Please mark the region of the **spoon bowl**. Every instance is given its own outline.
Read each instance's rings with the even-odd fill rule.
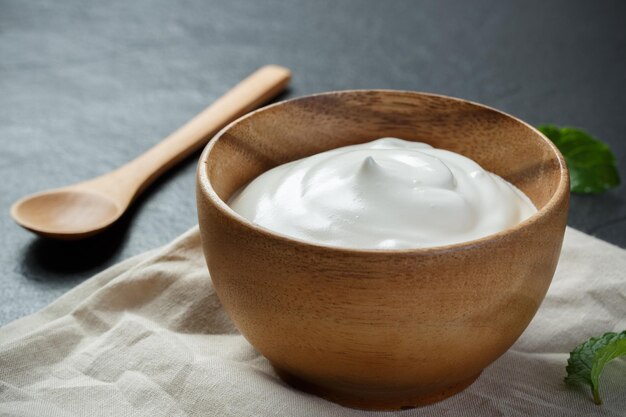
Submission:
[[[105,229],[121,217],[135,198],[151,183],[163,173],[199,148],[222,127],[238,117],[252,110],[280,93],[288,84],[290,77],[290,70],[273,64],[261,68],[242,81],[223,96],[161,142],[132,161],[113,171],[93,179],[62,188],[41,192],[25,197],[14,204],[11,209],[12,218],[21,226],[44,237],[71,240],[89,237]]]
[[[116,221],[124,212],[124,208],[109,196],[92,191],[79,189],[65,188],[38,193],[24,198],[15,203],[11,209],[11,215],[20,226],[37,233],[45,237],[66,240],[86,238],[95,234],[106,228]]]

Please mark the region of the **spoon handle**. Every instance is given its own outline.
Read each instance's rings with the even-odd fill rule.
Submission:
[[[250,111],[279,94],[288,84],[291,74],[287,68],[275,65],[267,65],[259,69],[243,80],[208,107],[159,143],[141,155],[106,176],[97,179],[101,186],[109,192],[116,192],[120,198],[125,198],[129,202],[152,182],[162,174],[206,143],[209,139],[228,123]]]

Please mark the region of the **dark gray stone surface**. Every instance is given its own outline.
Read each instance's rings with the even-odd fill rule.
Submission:
[[[583,127],[610,144],[617,156],[622,174],[626,176],[626,3],[622,1],[430,1],[225,1],[115,0],[100,2],[79,0],[49,1],[0,0],[0,231],[0,324],[37,310],[93,274],[122,259],[166,243],[195,224],[194,177],[196,154],[151,187],[119,224],[101,236],[81,243],[61,243],[41,240],[14,225],[7,212],[12,202],[25,194],[86,179],[114,168],[157,142],[253,70],[266,63],[284,64],[295,72],[290,97],[331,90],[358,88],[390,88],[435,92],[470,99],[507,111],[533,124],[549,122]],[[626,248],[626,204],[623,186],[602,196],[572,198],[570,225]]]

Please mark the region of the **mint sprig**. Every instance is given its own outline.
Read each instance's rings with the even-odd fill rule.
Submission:
[[[537,128],[553,142],[564,156],[570,175],[570,186],[572,193],[593,194],[601,193],[620,184],[620,177],[617,169],[615,156],[607,145],[582,130],[569,127],[559,127],[552,125],[542,125]]]
[[[626,356],[626,330],[620,333],[609,332],[600,337],[593,337],[579,345],[571,352],[566,369],[568,374],[565,378],[565,382],[569,384],[585,384],[591,386],[594,402],[599,405],[602,403],[599,392],[599,382],[600,376],[606,364],[617,357]]]

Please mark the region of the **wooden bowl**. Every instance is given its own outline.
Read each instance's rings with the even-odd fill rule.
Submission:
[[[205,148],[197,170],[197,203],[203,249],[215,289],[228,314],[248,341],[271,362],[280,376],[290,384],[344,405],[367,409],[396,409],[436,402],[465,389],[522,334],[542,302],[556,268],[566,225],[570,185],[564,160],[554,145],[535,129],[510,115],[475,103],[437,95],[398,91],[363,90],[326,93],[277,103],[244,116],[218,133]],[[271,167],[341,146],[365,142],[384,136],[420,141],[470,157],[484,167],[511,182],[528,195],[539,212],[517,226],[475,241],[432,248],[404,250],[357,250],[326,246],[287,237],[251,223],[231,210],[226,203],[235,191]]]

